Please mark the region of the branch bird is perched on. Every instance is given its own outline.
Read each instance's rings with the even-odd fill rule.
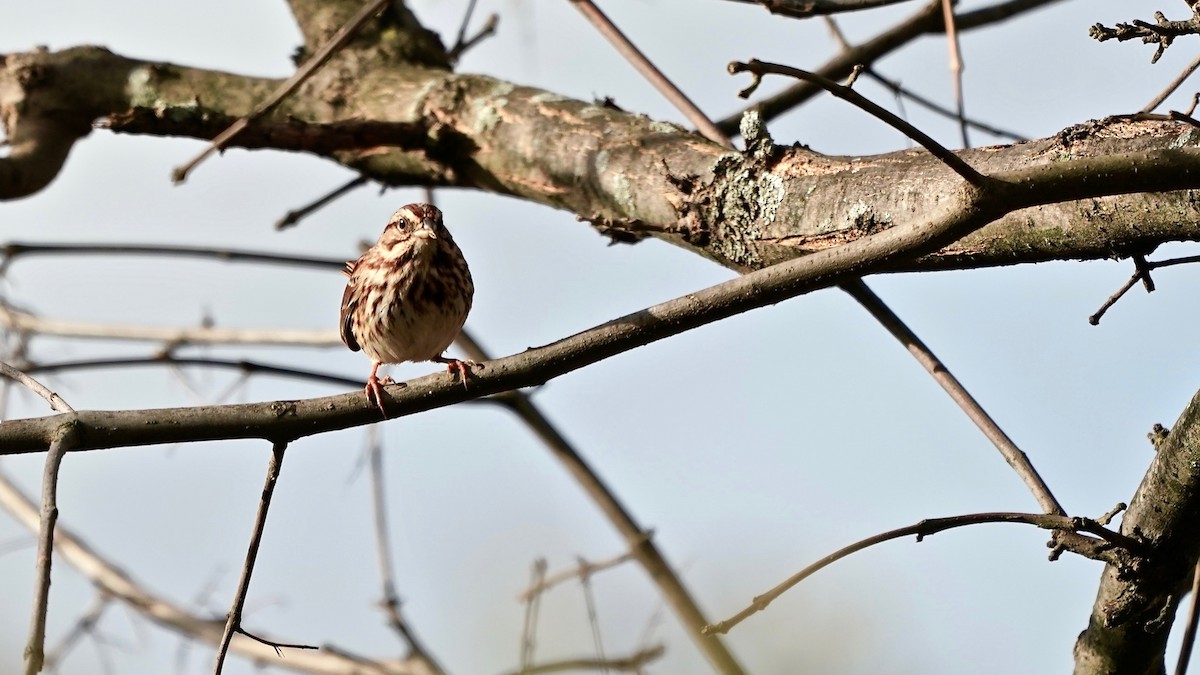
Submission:
[[[347,262],[345,272],[349,279],[342,298],[340,332],[342,341],[353,351],[363,350],[374,363],[365,387],[366,395],[386,417],[380,390],[391,379],[379,380],[377,372],[380,365],[410,361],[431,361],[448,364],[449,371],[458,373],[465,387],[471,362],[445,358],[443,354],[461,330],[472,304],[474,286],[467,263],[444,224],[441,211],[433,205],[416,203],[403,206],[394,213],[376,243],[355,261]]]

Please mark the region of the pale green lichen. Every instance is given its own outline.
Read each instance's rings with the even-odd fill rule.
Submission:
[[[593,163],[595,175],[599,177],[599,185],[604,192],[606,197],[610,198],[615,204],[628,212],[635,211],[632,185],[625,173],[618,171],[609,171],[609,163],[611,156],[607,150],[599,150],[594,155]]]
[[[782,178],[765,170],[757,163],[738,155],[730,154],[718,160],[713,173],[718,177],[710,187],[713,192],[709,200],[708,218],[711,222],[719,255],[740,266],[757,267],[762,261],[755,243],[762,238],[765,229],[772,224],[786,195],[786,187]]]
[[[501,121],[500,111],[508,105],[507,97],[516,87],[510,83],[502,82],[496,82],[494,86],[487,92],[480,96],[472,111],[474,119],[473,129],[477,133],[483,133],[491,130],[497,126]]]
[[[150,85],[154,78],[150,64],[130,70],[127,79],[127,93],[131,104],[136,107],[157,108],[160,104],[157,89]]]
[[[671,134],[686,132],[684,128],[672,123],[657,120],[649,122],[649,126],[650,130],[656,133]]]
[[[849,228],[867,234],[890,226],[892,220],[889,215],[876,213],[870,205],[862,201],[857,201],[849,206],[846,212]]]
[[[544,92],[533,95],[529,100],[536,105],[561,102],[571,100],[566,97],[550,92]]]
[[[1189,126],[1186,131],[1178,135],[1175,140],[1171,143],[1171,147],[1175,149],[1190,147],[1200,146],[1200,130]]]

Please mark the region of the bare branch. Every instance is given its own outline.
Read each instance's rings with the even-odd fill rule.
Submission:
[[[523,392],[515,390],[496,400],[516,414],[545,445],[582,488],[620,534],[631,554],[644,570],[694,642],[720,673],[741,673],[741,665],[721,640],[704,637],[701,632],[708,621],[692,594],[652,539],[651,533],[642,527],[578,450]],[[463,331],[456,342],[471,359],[481,362],[490,361],[490,356],[467,331]],[[544,570],[541,579],[545,581]]]
[[[62,460],[65,454],[77,440],[77,426],[68,421],[59,426],[49,447],[44,466],[38,534],[38,547],[34,579],[35,594],[33,604],[29,638],[25,648],[25,675],[35,675],[41,671],[44,663],[46,627],[55,528],[58,516],[57,499],[57,483]]]
[[[1106,312],[1118,301],[1135,285],[1140,281],[1144,282],[1147,292],[1153,292],[1154,286],[1152,280],[1148,283],[1150,271],[1158,268],[1184,264],[1192,264],[1200,262],[1200,256],[1190,256],[1158,261],[1148,261],[1142,256],[1134,257],[1135,263],[1135,272],[1116,292],[1112,294],[1088,320],[1090,324],[1097,325]]]
[[[942,211],[923,222],[900,225],[833,248],[771,266],[612,321],[551,344],[481,365],[467,391],[450,375],[434,375],[384,389],[391,415],[397,417],[522,387],[540,385],[551,378],[629,350],[740,313],[863,276],[939,248],[1008,212],[1048,201],[1143,189],[1171,190],[1200,180],[1177,166],[1184,157],[1200,166],[1200,152],[1178,148],[1165,154],[1141,153],[1074,160],[1070,164],[995,173],[985,189],[962,189],[959,193],[942,195]],[[362,392],[298,401],[135,411],[92,411],[76,414],[85,431],[79,449],[231,438],[260,438],[285,440],[378,421]],[[30,420],[16,420],[0,425],[0,454],[31,452],[47,444],[55,417]]]
[[[1122,519],[1121,532],[1142,540],[1153,554],[1135,565],[1106,565],[1087,626],[1075,643],[1076,673],[1136,673],[1165,672],[1164,654],[1178,604],[1192,583],[1200,551],[1196,545],[1193,526],[1200,511],[1200,392],[1197,391],[1167,436],[1156,443],[1157,451]]]
[[[943,32],[945,27],[941,17],[941,0],[933,0],[905,20],[890,27],[873,38],[834,57],[814,72],[832,80],[839,80],[846,77],[855,65],[870,66],[886,55],[899,49],[922,35]],[[956,25],[961,32],[1000,22],[1027,11],[1056,3],[1062,0],[1010,0],[959,15]],[[818,87],[806,82],[794,85],[783,91],[757,102],[752,106],[768,121],[805,102],[822,90]],[[736,134],[741,116],[740,112],[718,121],[718,125],[726,134]]]
[[[1145,113],[1151,112],[1183,84],[1200,65],[1200,53],[1188,65],[1157,95],[1140,110]]]
[[[1200,563],[1195,568],[1190,594],[1192,598],[1189,608],[1187,620],[1184,633],[1181,639],[1181,644],[1174,675],[1186,675],[1197,633],[1197,625],[1200,620]]]
[[[273,225],[276,230],[282,230],[293,226],[307,216],[351,191],[366,184],[369,180],[364,176],[357,176],[335,189],[300,208],[289,211]]]
[[[353,17],[289,78],[269,97],[248,114],[239,119],[227,129],[212,140],[211,144],[196,157],[173,171],[172,178],[175,183],[183,183],[191,170],[214,152],[222,149],[252,122],[269,112],[317,71],[333,54],[344,46],[366,22],[375,16],[389,4],[389,0],[367,0],[360,11]]]
[[[735,149],[727,135],[717,128],[702,111],[631,42],[591,0],[569,0],[624,57],[677,109],[681,111],[698,130],[705,137],[730,149]]]
[[[963,89],[963,73],[964,67],[958,30],[955,17],[953,0],[943,0],[942,4],[944,25],[946,33],[949,53],[949,61],[956,107],[956,116],[959,122],[962,143],[962,147],[971,147],[965,113],[965,103]]]
[[[110,561],[99,555],[66,527],[59,523],[55,532],[55,554],[85,577],[101,591],[121,601],[154,623],[193,639],[216,645],[220,639],[224,622],[194,615],[166,599],[152,594]],[[375,661],[332,647],[326,647],[318,652],[304,651],[290,653],[284,665],[293,670],[331,675],[436,675],[426,670],[421,662],[410,660]],[[17,488],[6,475],[0,472],[0,507],[11,513],[18,522],[35,533],[39,526],[38,510],[34,503]],[[274,649],[240,635],[232,642],[232,650],[250,659],[267,659],[275,656]]]
[[[1150,62],[1155,64],[1177,37],[1200,33],[1200,12],[1193,5],[1193,16],[1187,20],[1177,21],[1168,21],[1162,12],[1155,12],[1155,24],[1136,19],[1129,23],[1119,23],[1113,28],[1109,28],[1099,23],[1094,24],[1089,30],[1089,36],[1100,42],[1115,39],[1122,42],[1133,39],[1139,39],[1145,44],[1156,44],[1157,48]]]
[[[968,416],[1000,452],[1008,464],[1016,471],[1046,513],[1061,515],[1067,514],[1025,454],[998,425],[941,361],[860,279],[855,282],[844,283],[841,287],[861,304],[898,340]]]
[[[753,60],[745,63],[733,62],[727,67],[731,74],[750,72],[755,78],[750,86],[739,94],[745,98],[757,87],[761,77],[766,74],[777,74],[796,78],[816,84],[837,97],[849,102],[898,130],[924,147],[932,154],[965,179],[970,184],[977,187],[983,185],[988,179],[956,155],[911,124],[851,89],[817,74],[786,66]]]
[[[62,413],[71,413],[75,410],[56,393],[50,390],[26,373],[0,360],[0,376],[6,377],[26,387],[45,400],[50,406],[52,410]]]
[[[555,586],[574,579],[579,579],[615,567],[634,558],[633,552],[626,552],[619,555],[597,562],[591,562],[579,557],[576,566],[551,574],[547,574],[537,580],[535,584],[527,588],[518,595],[518,600],[525,603],[533,596],[544,592]],[[653,538],[648,535],[644,538],[649,540]]]
[[[383,584],[383,598],[380,605],[386,612],[389,623],[405,642],[409,651],[408,658],[423,661],[430,672],[440,675],[445,673],[400,613],[401,602],[397,592],[391,554],[391,539],[387,516],[382,445],[380,441],[379,426],[375,425],[368,429],[368,446],[372,507],[377,557]]]
[[[570,659],[539,664],[532,664],[512,673],[511,675],[538,675],[547,673],[568,672],[587,670],[597,670],[603,672],[611,671],[641,673],[645,672],[646,665],[662,657],[665,653],[665,646],[657,645],[652,647],[639,650],[627,657],[618,659],[590,658]]]
[[[116,358],[29,364],[27,370],[32,373],[72,371],[102,368],[122,368],[140,366],[165,366],[169,367],[194,366],[232,369],[247,374],[258,373],[306,380],[349,387],[361,386],[361,378],[348,377],[339,375],[266,364],[245,360],[229,360],[210,358],[188,358],[171,355],[157,355],[143,358]]]
[[[69,337],[161,342],[174,346],[185,344],[246,344],[321,347],[340,346],[341,342],[335,330],[257,329],[235,329],[200,326],[185,328],[121,325],[46,319],[13,308],[0,307],[0,327],[19,332]]]
[[[476,4],[476,0],[470,0],[458,33],[455,43],[447,52],[447,58],[452,62],[458,62],[465,53],[488,37],[496,34],[499,21],[498,15],[494,13],[490,14],[481,28],[472,37],[467,37],[466,32]]]
[[[0,256],[4,256],[6,268],[19,258],[42,255],[122,255],[148,256],[157,258],[174,256],[204,258],[235,262],[250,262],[274,264],[303,268],[308,267],[330,270],[341,270],[345,264],[344,260],[210,247],[91,243],[61,244],[22,242],[11,242],[0,247]]]
[[[922,520],[917,524],[889,531],[858,541],[835,552],[810,565],[767,592],[754,598],[751,605],[726,620],[705,628],[706,633],[723,634],[754,614],[763,610],[782,594],[816,572],[845,557],[880,543],[903,537],[916,536],[918,543],[925,537],[950,529],[986,523],[1017,523],[1033,525],[1039,528],[1056,531],[1082,531],[1094,534],[1113,545],[1124,547],[1126,552],[1135,554],[1146,549],[1141,543],[1126,536],[1106,529],[1094,520],[1055,514],[1039,514],[1008,512],[991,512]]]
[[[273,443],[271,459],[268,466],[266,479],[238,587],[219,642],[213,671],[214,675],[220,675],[235,632],[243,634],[258,642],[274,648],[277,654],[281,657],[280,647],[286,647],[314,650],[318,647],[298,644],[285,644],[274,642],[252,635],[243,629],[241,621],[250,582],[265,528],[266,518],[278,479],[287,444],[282,442]]]
[[[531,667],[535,650],[538,616],[542,594],[535,594],[526,598],[520,645],[520,672],[525,673]],[[531,565],[531,586],[537,587],[546,574],[547,564],[544,559],[539,558]]]

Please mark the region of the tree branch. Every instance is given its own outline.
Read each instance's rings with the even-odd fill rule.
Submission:
[[[1106,566],[1087,627],[1075,644],[1076,674],[1165,672],[1164,653],[1177,606],[1189,587],[1200,552],[1196,543],[1195,524],[1200,521],[1200,395],[1198,391],[1166,438],[1158,445],[1153,460],[1122,519],[1121,533],[1144,541],[1154,555],[1133,567]]]
[[[938,160],[909,151],[855,159],[823,156],[803,148],[777,147],[767,156],[755,157],[732,152],[683,129],[635,115],[480,76],[409,67],[361,72],[362,82],[335,112],[316,95],[289,98],[273,113],[246,130],[234,142],[308,150],[337,161],[382,184],[460,185],[507,194],[569,210],[608,230],[655,236],[739,270],[756,269],[942,211],[941,196],[955,191],[953,178]],[[9,57],[0,68],[0,82],[11,83],[29,109],[53,104],[87,119],[106,113],[114,130],[130,119],[139,133],[206,135],[223,128],[210,120],[242,115],[277,82],[121,58],[98,48],[80,48],[66,52]],[[946,269],[1059,259],[1104,258],[1141,252],[1162,241],[1200,238],[1200,203],[1181,192],[1077,202],[1068,194],[1040,201],[1038,208],[1008,217],[954,246],[916,261],[907,259],[892,269]],[[1175,123],[1113,120],[1072,128],[1053,138],[955,154],[985,175],[1027,166],[1074,173],[1092,159],[1191,146],[1186,133]],[[17,62],[55,72],[55,77],[28,91],[19,88]],[[68,88],[84,71],[95,73],[85,84]],[[0,94],[0,107],[17,100]]]
[[[429,376],[385,389],[392,400],[386,406],[395,418],[479,397],[533,385],[620,353],[734,315],[888,268],[897,262],[938,249],[1011,211],[1057,199],[1074,199],[1146,189],[1170,190],[1200,184],[1200,151],[1181,149],[1084,159],[1058,165],[991,174],[986,190],[962,186],[941,196],[941,205],[928,220],[887,229],[857,240],[750,273],[718,285],[625,316],[548,345],[485,364],[465,389],[447,374]],[[81,425],[80,449],[233,438],[262,438],[276,442],[377,421],[376,411],[361,392],[330,397],[295,401],[134,411],[87,411],[74,415]],[[29,420],[16,420],[0,425],[0,454],[35,452],[47,443],[58,420],[54,417]]]
[[[152,594],[117,566],[93,550],[67,527],[60,523],[55,530],[55,554],[85,577],[101,591],[119,600],[157,625],[193,639],[215,645],[220,638],[224,622],[212,618],[197,616],[164,598]],[[371,660],[328,646],[318,652],[304,651],[289,653],[287,660],[277,664],[296,671],[335,675],[436,675],[424,667],[423,662],[411,659],[382,661]],[[9,479],[4,473],[0,471],[0,507],[8,511],[27,529],[36,533],[39,520],[37,508]],[[250,659],[275,659],[275,649],[240,635],[232,644],[232,650]]]
[[[750,605],[728,619],[705,628],[705,633],[724,634],[754,614],[764,610],[772,602],[797,584],[823,568],[854,553],[887,541],[914,535],[919,543],[925,537],[950,529],[986,523],[1023,523],[1050,530],[1082,531],[1094,534],[1110,544],[1123,547],[1127,555],[1122,559],[1131,559],[1144,548],[1141,543],[1126,536],[1108,530],[1095,521],[1056,514],[1039,514],[1008,512],[992,512],[949,517],[925,519],[914,525],[892,530],[869,537],[842,548],[798,572],[764,594],[755,597]]]

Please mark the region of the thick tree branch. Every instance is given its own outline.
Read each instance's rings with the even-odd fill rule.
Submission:
[[[627,113],[484,77],[408,67],[363,70],[360,86],[344,94],[335,110],[316,91],[285,101],[275,113],[234,140],[248,145],[302,148],[340,162],[383,184],[453,184],[509,194],[578,213],[607,230],[660,237],[740,270],[755,269],[942,212],[944,196],[957,190],[957,177],[936,160],[914,150],[861,158],[825,157],[801,147],[772,147],[769,152],[743,156],[680,128]],[[1183,192],[1077,200],[1068,192],[1011,215],[948,248],[918,260],[897,261],[891,269],[961,268],[1059,259],[1100,258],[1140,253],[1163,241],[1200,239],[1200,201]],[[140,133],[209,135],[223,127],[210,120],[240,116],[276,84],[272,81],[125,59],[95,47],[20,57],[52,72],[86,69],[106,75],[60,91],[55,83],[79,78],[55,75],[40,89],[11,96],[20,74],[0,65],[0,107],[21,96],[51,101],[80,100],[62,114],[107,110],[114,130],[126,122]],[[1137,159],[1135,154],[1195,145],[1191,130],[1170,122],[1113,120],[1076,127],[1052,138],[958,153],[984,175],[1024,167],[1076,175],[1098,157]],[[1154,162],[1175,162],[1178,156],[1159,154]],[[1169,190],[1176,183],[1133,189]]]
[[[1195,525],[1200,522],[1200,395],[1198,391],[1164,440],[1158,444],[1152,463],[1122,519],[1121,534],[1142,539],[1153,553],[1144,563],[1130,568],[1106,566],[1087,629],[1080,635],[1075,647],[1075,675],[1089,675],[1105,673],[1164,673],[1164,653],[1177,606],[1190,585],[1193,570],[1200,555]]]

